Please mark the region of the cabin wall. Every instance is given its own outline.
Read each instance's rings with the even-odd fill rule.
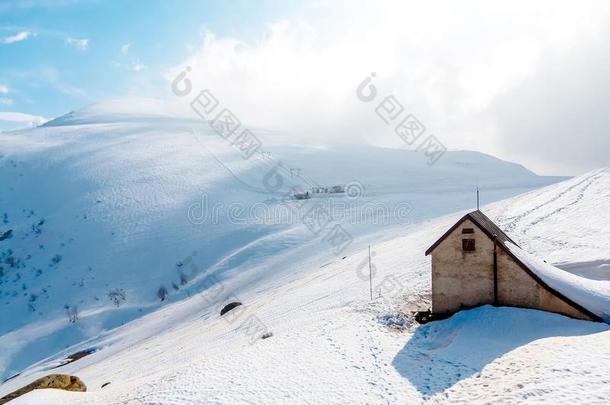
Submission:
[[[469,220],[465,220],[456,230],[441,242],[432,252],[432,311],[436,313],[445,313],[457,311],[464,307],[473,307],[479,305],[493,303],[493,261],[489,261],[493,256],[493,243],[480,228]],[[476,248],[474,252],[462,252],[462,238],[470,238],[475,239]],[[462,234],[463,228],[474,228],[474,234]]]
[[[503,305],[534,308],[539,308],[539,298],[540,294],[539,290],[543,288],[526,272],[504,251],[499,246],[497,250],[498,264],[498,304]]]
[[[537,309],[562,314],[579,319],[590,320],[590,317],[567,303],[553,294],[543,287],[531,276],[518,265],[508,253],[498,248],[498,305],[522,307]]]

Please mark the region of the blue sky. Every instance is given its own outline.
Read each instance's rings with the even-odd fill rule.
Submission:
[[[417,0],[239,0],[229,1],[177,0],[0,0],[0,130],[24,127],[102,100],[117,98],[153,97],[188,110],[187,98],[178,100],[169,90],[170,79],[187,66],[192,67],[189,79],[197,89],[208,88],[251,127],[315,137],[335,137],[347,142],[364,142],[378,146],[404,148],[404,142],[375,114],[376,106],[359,102],[354,93],[359,84],[374,71],[380,98],[393,95],[408,113],[415,115],[448,149],[479,151],[523,164],[541,174],[576,174],[610,164],[608,156],[610,117],[604,108],[610,89],[610,2],[593,0],[576,3],[570,0],[515,0],[507,3],[476,0],[426,2]]]
[[[163,72],[186,58],[190,52],[201,43],[203,30],[209,30],[219,35],[247,39],[257,37],[270,19],[281,18],[295,8],[285,1],[267,1],[254,3],[250,1],[184,1],[55,0],[25,0],[21,1],[3,1],[0,5],[0,111],[21,113],[51,118],[96,101],[136,92],[143,96],[153,96],[164,89]],[[0,121],[0,130],[22,126],[22,122]]]

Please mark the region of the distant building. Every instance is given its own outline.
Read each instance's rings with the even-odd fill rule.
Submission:
[[[460,310],[487,304],[537,309],[561,314],[578,319],[601,321],[599,317],[550,287],[507,248],[506,243],[517,244],[483,213],[477,210],[465,215],[426,251],[426,255],[432,255],[432,315],[439,317],[449,315]]]
[[[300,200],[309,199],[310,197],[309,192],[304,192],[306,193],[296,193],[293,195],[296,200]]]

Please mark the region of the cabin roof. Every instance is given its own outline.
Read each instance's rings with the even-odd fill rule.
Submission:
[[[469,219],[476,225],[491,239],[495,237],[498,243],[503,246],[507,241],[518,246],[517,244],[489,218],[479,210],[477,210],[469,213],[464,216],[437,240],[425,253],[426,256],[430,254],[441,242],[458,228],[465,220]]]

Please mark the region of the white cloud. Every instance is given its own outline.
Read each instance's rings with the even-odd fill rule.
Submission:
[[[121,46],[120,51],[123,55],[128,55],[129,53],[130,48],[132,44],[130,43],[126,43]]]
[[[22,31],[14,35],[5,37],[1,41],[6,44],[10,44],[23,41],[27,39],[31,36],[35,36],[35,34],[29,31]]]
[[[605,35],[604,27],[610,19],[610,4],[605,2],[577,4],[566,1],[556,1],[495,3],[481,0],[435,2],[396,1],[374,3],[320,2],[293,19],[270,24],[264,36],[252,42],[206,33],[202,44],[167,76],[171,80],[188,65],[192,69],[188,76],[195,90],[208,88],[247,125],[279,130],[337,137],[396,147],[404,146],[388,124],[375,115],[375,107],[386,95],[394,95],[406,111],[416,115],[431,132],[450,148],[479,150],[504,157],[508,155],[497,129],[501,115],[493,106],[504,95],[525,83],[535,87],[545,80],[529,81],[540,71],[549,52],[571,59],[579,57],[574,50]],[[364,103],[356,98],[356,87],[372,72],[376,73],[375,84],[379,94],[375,102]],[[511,151],[510,156],[535,167],[537,157]],[[578,78],[557,66],[565,80],[577,82]],[[186,109],[190,99],[183,99]],[[538,166],[543,171],[551,166]]]
[[[9,98],[0,98],[0,105],[13,105],[13,100]]]
[[[147,67],[138,60],[135,60],[132,64],[132,70],[136,72],[139,72],[145,69]]]
[[[80,51],[84,51],[88,49],[89,43],[89,39],[81,38],[83,39],[81,39],[69,37],[64,40],[66,44],[71,46]]]
[[[24,124],[28,127],[33,127],[41,125],[47,121],[45,117],[33,115],[17,112],[0,112],[0,121],[4,121],[20,123]]]
[[[583,167],[594,168],[610,165],[610,139],[608,132],[610,121],[607,111],[607,95],[610,91],[610,76],[607,71],[610,60],[610,51],[606,45],[606,39],[610,33],[610,29],[596,41],[581,45],[571,55],[549,53],[535,75],[498,97],[490,107],[490,111],[496,119],[496,131],[499,146],[511,156],[525,156],[535,168],[552,167],[554,173],[567,174],[577,172]]]
[[[3,85],[0,85],[0,94],[8,94],[9,91],[7,86]]]

